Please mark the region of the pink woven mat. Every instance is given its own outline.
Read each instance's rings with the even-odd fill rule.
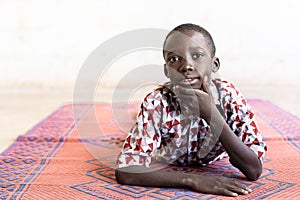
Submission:
[[[67,105],[60,108],[25,134],[19,137],[13,145],[0,155],[0,199],[7,199],[225,199],[230,197],[197,193],[183,189],[161,188],[130,186],[117,184],[114,175],[114,162],[126,135],[126,129],[132,125],[132,118],[136,112],[136,105],[128,105],[122,104],[113,106],[108,104],[83,104],[81,105]],[[236,199],[297,199],[300,195],[300,181],[299,177],[300,167],[300,144],[299,140],[300,130],[300,119],[286,112],[268,101],[252,99],[248,101],[254,109],[268,148],[263,174],[259,180],[254,182],[247,182],[241,173],[230,165],[227,159],[219,161],[214,164],[204,168],[176,167],[169,167],[168,170],[186,173],[215,174],[238,178],[254,191],[251,194],[237,197]]]

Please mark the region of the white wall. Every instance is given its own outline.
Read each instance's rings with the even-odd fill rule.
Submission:
[[[299,85],[298,77],[300,72],[300,61],[298,57],[300,50],[300,12],[300,3],[296,0],[284,1],[269,0],[229,1],[204,1],[200,0],[188,1],[148,1],[134,0],[120,1],[112,0],[108,1],[92,0],[85,1],[73,0],[0,0],[0,87],[24,87],[73,86],[82,64],[89,54],[98,46],[112,37],[123,32],[141,28],[154,28],[171,29],[180,23],[191,22],[202,25],[208,29],[214,37],[217,48],[217,54],[221,60],[222,67],[220,74],[228,78],[246,85],[253,82],[264,85],[288,84]],[[134,62],[124,58],[124,62],[120,65],[115,64],[120,71],[126,74],[126,70]],[[155,52],[147,57],[153,59],[153,63],[161,63],[162,61],[159,53]],[[149,60],[140,58],[141,64],[151,64]],[[118,80],[121,76],[107,75]],[[132,55],[130,59],[136,59]],[[112,83],[117,80],[110,80]]]

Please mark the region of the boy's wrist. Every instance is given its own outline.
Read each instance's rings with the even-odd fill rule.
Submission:
[[[192,178],[192,176],[187,176],[182,179],[182,185],[185,187],[183,188],[192,189],[193,188],[194,182]]]
[[[216,106],[212,106],[212,110],[211,111],[210,116],[207,117],[207,119],[205,119],[207,123],[211,125],[212,122],[216,123],[218,121],[222,120],[223,118],[219,111],[218,110]]]

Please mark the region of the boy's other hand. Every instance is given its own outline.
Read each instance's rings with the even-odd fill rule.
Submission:
[[[248,194],[252,191],[243,184],[234,179],[220,176],[209,176],[201,175],[199,176],[192,176],[189,178],[184,179],[183,182],[187,184],[192,190],[199,192],[206,193],[223,195],[235,197],[239,195],[239,194],[243,194],[243,195]]]
[[[203,118],[208,122],[210,121],[213,114],[214,109],[216,109],[214,103],[212,94],[208,86],[207,79],[207,75],[203,80],[201,89],[194,89],[190,87],[188,88],[178,85],[176,85],[175,89],[175,93],[178,95],[182,106],[188,110],[183,114],[190,115],[196,115]]]

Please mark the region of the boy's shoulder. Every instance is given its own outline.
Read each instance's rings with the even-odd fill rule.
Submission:
[[[220,88],[229,88],[236,89],[235,85],[231,82],[225,79],[217,78],[213,79],[212,82],[218,86]]]
[[[212,80],[212,83],[217,87],[220,92],[227,96],[228,95],[235,95],[233,96],[237,95],[238,96],[242,94],[240,92],[237,88],[232,82],[225,79],[216,78]]]
[[[231,104],[237,104],[241,105],[242,104],[246,105],[246,100],[244,96],[236,86],[232,82],[225,79],[215,78],[217,79],[212,80],[213,84],[216,85],[216,89],[218,90],[219,98],[220,99],[222,99],[223,103],[229,106]]]

